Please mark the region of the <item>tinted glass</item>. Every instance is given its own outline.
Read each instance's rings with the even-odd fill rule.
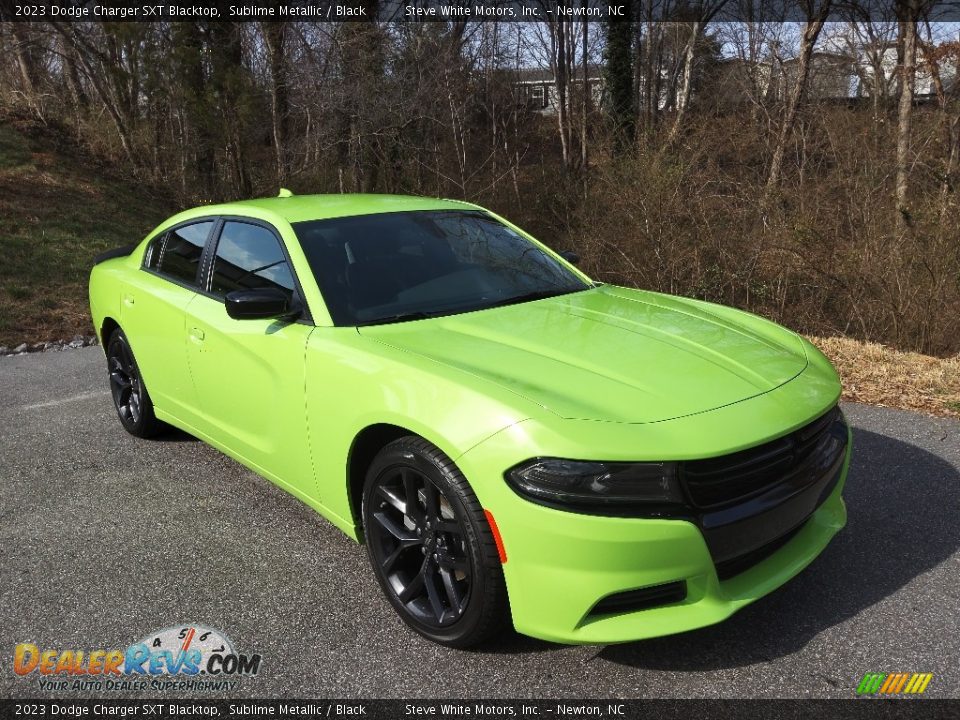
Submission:
[[[529,240],[486,214],[473,211],[432,211],[379,214],[297,223],[295,229],[335,323],[345,325],[398,321],[420,317],[458,313],[587,289],[588,284]]]
[[[194,285],[204,244],[214,224],[211,220],[178,228],[168,233],[158,270],[168,276]]]
[[[145,266],[156,271],[159,268],[160,258],[166,234],[161,234],[152,240],[148,248],[145,260]]]
[[[276,236],[265,227],[239,222],[226,222],[220,235],[213,267],[212,292],[223,296],[234,290],[266,288],[278,288],[292,297],[294,282],[291,270]]]

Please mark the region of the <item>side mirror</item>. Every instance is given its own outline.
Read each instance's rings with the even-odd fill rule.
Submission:
[[[574,265],[578,265],[581,259],[579,254],[573,251],[568,250],[559,252],[559,255],[568,262]]]
[[[226,310],[229,317],[239,320],[254,319],[265,319],[289,317],[298,314],[298,309],[292,306],[287,294],[277,288],[261,288],[263,289],[238,290],[228,293],[225,300]]]

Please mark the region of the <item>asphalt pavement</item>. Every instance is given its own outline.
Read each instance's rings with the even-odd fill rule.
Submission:
[[[844,408],[854,427],[854,459],[846,488],[849,525],[811,566],[787,585],[717,626],[676,636],[616,646],[566,647],[513,635],[480,652],[451,651],[418,638],[395,616],[373,581],[363,549],[293,497],[204,444],[178,432],[145,442],[122,431],[110,401],[101,349],[94,347],[0,359],[0,697],[42,697],[36,674],[20,678],[13,673],[13,649],[20,642],[62,649],[124,648],[155,630],[192,622],[223,631],[238,650],[263,656],[258,677],[241,679],[230,695],[256,697],[477,697],[481,698],[648,697],[851,697],[865,672],[933,672],[926,696],[960,698],[960,422],[851,403]],[[57,696],[89,697],[80,690],[50,693]]]

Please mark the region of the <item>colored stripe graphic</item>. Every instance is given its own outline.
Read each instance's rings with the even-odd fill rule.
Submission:
[[[868,673],[863,676],[856,690],[856,694],[923,694],[933,677],[932,673]]]
[[[879,691],[881,694],[885,694],[889,692],[891,688],[896,682],[900,675],[894,673],[887,676],[886,680],[883,684]]]
[[[866,673],[857,689],[857,694],[874,694],[878,692],[882,683],[886,677],[886,674],[882,673]]]
[[[918,675],[921,679],[915,687],[912,693],[918,694],[923,693],[926,689],[933,677],[932,673],[927,673]]]

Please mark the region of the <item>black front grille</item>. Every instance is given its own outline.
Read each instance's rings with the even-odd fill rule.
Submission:
[[[803,465],[822,446],[822,442],[839,415],[839,408],[835,407],[812,422],[787,436],[744,451],[716,458],[684,462],[681,466],[681,476],[689,498],[695,507],[703,509],[720,507],[729,504],[742,502],[774,485]]]
[[[841,476],[848,440],[848,429],[840,409],[836,407],[790,435],[753,448],[722,457],[682,463],[681,477],[694,513],[694,520],[701,529],[721,581],[744,572],[773,554],[787,543],[834,490]]]
[[[616,593],[601,599],[593,608],[589,614],[593,615],[616,614],[637,611],[679,602],[683,601],[687,595],[686,581],[676,581],[669,583]]]
[[[768,558],[794,538],[804,526],[801,525],[763,546],[747,553],[715,564],[718,579],[722,581],[729,579],[746,571]]]

